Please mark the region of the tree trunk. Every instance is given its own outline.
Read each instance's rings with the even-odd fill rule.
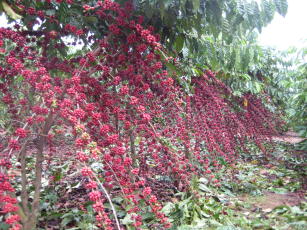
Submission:
[[[23,229],[26,230],[32,230],[36,229],[37,219],[37,218],[39,214],[39,207],[41,191],[42,181],[42,165],[44,160],[44,156],[43,154],[45,143],[46,145],[47,138],[46,138],[53,123],[54,117],[51,111],[49,115],[47,118],[44,126],[42,130],[39,135],[37,145],[36,161],[35,168],[35,179],[34,184],[35,188],[33,200],[31,207],[31,211],[28,214],[25,221],[23,223]]]

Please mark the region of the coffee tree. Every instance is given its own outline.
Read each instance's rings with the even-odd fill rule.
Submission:
[[[161,211],[162,206],[149,182],[160,176],[166,177],[179,190],[188,190],[192,176],[205,176],[214,184],[218,186],[220,182],[214,178],[214,172],[218,170],[222,160],[231,164],[237,160],[239,149],[246,149],[245,141],[253,141],[265,153],[262,140],[274,132],[279,120],[263,106],[261,99],[250,93],[237,97],[210,69],[203,69],[193,76],[179,75],[181,65],[171,51],[165,48],[166,39],[156,32],[160,30],[150,25],[148,19],[138,15],[138,1],[45,1],[28,1],[1,1],[3,11],[14,19],[20,19],[12,28],[0,28],[0,90],[1,107],[4,112],[3,125],[5,134],[0,144],[0,191],[1,213],[5,215],[5,221],[13,229],[35,229],[39,215],[43,170],[43,165],[47,157],[52,160],[52,148],[54,141],[64,133],[70,133],[74,138],[72,159],[81,175],[95,214],[96,226],[102,229],[123,229],[112,201],[114,193],[123,199],[122,207],[132,218],[131,226],[139,229],[148,226],[143,214],[151,213],[154,220],[150,227],[166,229],[172,225]],[[35,178],[29,178],[30,166],[27,157],[35,158]],[[79,43],[82,48],[79,53],[69,55],[68,48]],[[21,176],[14,176],[11,171],[17,167],[21,169]],[[99,162],[101,166],[97,172],[92,166],[94,162]],[[194,4],[198,1],[185,1]],[[68,41],[69,36],[73,41]]]

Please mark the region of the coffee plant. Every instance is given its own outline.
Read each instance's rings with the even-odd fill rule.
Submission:
[[[166,229],[171,227],[171,223],[162,211],[162,204],[151,182],[163,177],[168,179],[170,185],[180,191],[187,191],[194,176],[204,177],[213,185],[219,187],[221,181],[214,176],[224,164],[234,165],[241,151],[248,151],[247,142],[253,142],[262,152],[267,153],[263,143],[269,136],[277,133],[283,122],[262,103],[270,100],[248,92],[238,95],[218,77],[217,73],[207,68],[200,68],[188,76],[180,63],[172,50],[168,50],[164,34],[159,32],[160,27],[150,25],[150,19],[139,15],[142,8],[141,1],[81,1],[67,0],[27,1],[1,1],[2,8],[12,19],[18,19],[11,28],[0,28],[0,105],[5,114],[1,126],[4,134],[0,141],[0,212],[11,229],[35,229],[40,213],[40,200],[42,192],[42,178],[45,161],[51,162],[56,154],[55,143],[63,138],[63,134],[71,136],[73,141],[71,147],[73,154],[68,156],[80,174],[94,213],[97,229],[123,229],[112,196],[122,197],[121,208],[129,214],[128,226],[138,229]],[[207,1],[185,1],[187,6],[193,2],[192,13]],[[69,56],[69,48],[78,44],[82,51]],[[148,223],[143,214],[151,214],[154,221]],[[21,170],[20,176],[11,173],[17,168]],[[29,163],[29,157],[36,160],[34,166]],[[29,177],[30,170],[34,171],[34,178]],[[276,5],[278,11],[284,14],[284,10]],[[191,14],[188,8],[184,13]]]

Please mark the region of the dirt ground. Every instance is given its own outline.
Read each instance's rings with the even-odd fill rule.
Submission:
[[[307,138],[302,138],[296,133],[292,131],[289,131],[285,133],[282,135],[278,136],[274,136],[273,135],[272,140],[277,141],[285,142],[293,144],[296,144],[301,142],[305,140]]]
[[[264,192],[264,195],[261,200],[254,204],[256,208],[257,207],[260,208],[265,211],[270,211],[279,206],[284,205],[291,206],[295,206],[301,203],[304,199],[301,193],[293,193],[279,194],[271,192]]]

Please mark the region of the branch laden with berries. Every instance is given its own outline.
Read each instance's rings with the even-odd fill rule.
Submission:
[[[146,28],[143,24],[143,17],[134,17],[132,5],[128,2],[123,6],[109,0],[105,0],[91,6],[83,5],[85,17],[89,17],[93,15],[106,24],[108,29],[103,31],[103,35],[86,35],[86,28],[78,28],[70,24],[62,24],[60,19],[25,5],[20,0],[18,7],[34,18],[26,27],[17,25],[11,29],[0,28],[1,53],[0,58],[0,99],[7,113],[5,128],[8,135],[1,142],[0,203],[1,213],[5,214],[5,222],[11,225],[11,229],[34,229],[39,215],[39,204],[42,184],[43,164],[47,156],[52,159],[53,150],[48,150],[57,136],[56,127],[61,127],[67,133],[71,132],[75,139],[74,145],[75,153],[72,157],[86,181],[85,187],[96,214],[96,226],[102,229],[123,229],[112,203],[112,194],[119,194],[124,200],[123,206],[133,217],[133,226],[137,229],[149,227],[141,216],[146,213],[152,213],[155,217],[155,227],[162,229],[170,228],[171,224],[161,211],[162,206],[150,185],[149,181],[159,176],[168,176],[178,190],[188,189],[192,175],[205,175],[214,183],[218,185],[219,181],[214,179],[214,173],[219,167],[219,158],[231,163],[236,160],[238,148],[244,148],[245,139],[253,140],[262,148],[261,137],[274,132],[274,115],[268,112],[254,95],[247,95],[243,98],[235,97],[229,88],[216,78],[214,73],[208,70],[201,75],[192,77],[193,94],[188,94],[177,79],[182,76],[171,75],[167,72],[165,66],[168,62],[173,63],[173,58],[164,58],[160,55],[165,52],[153,27]],[[58,55],[65,45],[60,38],[72,33],[76,38],[89,39],[81,55],[70,58]],[[55,23],[60,30],[55,31],[37,31],[29,30],[36,22],[38,17],[44,22]],[[26,174],[30,167],[26,160],[30,153],[35,160],[35,178],[32,182]],[[12,158],[20,162],[21,176],[16,179],[10,173]],[[48,10],[56,10],[58,5],[49,0],[39,4],[48,4]],[[91,168],[92,162],[100,162],[103,166],[98,173]],[[18,202],[14,186],[21,181],[20,202]],[[66,1],[69,9],[74,9],[74,1]],[[34,194],[29,192],[29,186],[35,186]],[[36,150],[34,154],[27,151],[34,146]],[[106,207],[107,202],[112,208]]]

